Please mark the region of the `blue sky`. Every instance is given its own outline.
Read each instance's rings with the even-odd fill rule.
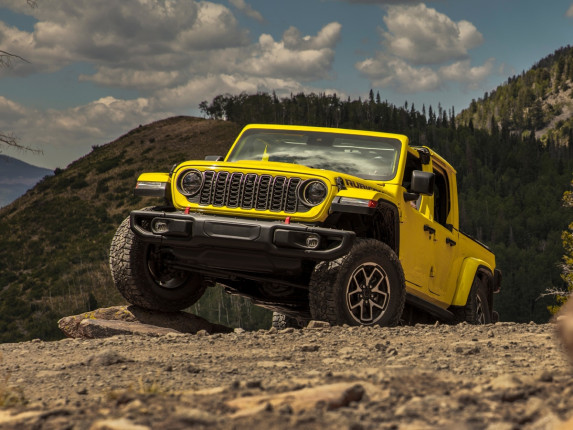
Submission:
[[[37,8],[30,8],[26,0],[0,0],[0,49],[25,57],[29,62],[14,61],[11,68],[0,69],[0,132],[17,134],[21,144],[40,148],[44,154],[15,153],[3,147],[1,152],[47,168],[63,167],[92,150],[90,146],[105,144],[141,124],[175,115],[199,115],[198,104],[222,93],[274,91],[280,96],[301,91],[336,93],[343,97],[366,97],[370,88],[395,105],[412,104],[463,110],[471,102],[562,46],[573,44],[573,0],[479,0],[392,1],[388,0],[127,0],[118,1],[86,0],[37,0]]]

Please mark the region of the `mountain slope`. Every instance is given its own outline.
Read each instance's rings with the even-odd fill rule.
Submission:
[[[45,176],[53,174],[52,170],[35,166],[5,155],[0,155],[0,207],[5,206],[24,194],[27,190],[31,188],[41,179]]]
[[[494,127],[527,137],[532,134],[546,145],[560,146],[573,144],[573,47],[567,46],[557,50],[534,65],[530,70],[509,78],[507,82],[490,93],[485,93],[483,98],[472,101],[469,108],[462,111],[458,116],[458,123],[492,131]]]
[[[139,127],[109,144],[94,148],[91,153],[71,164],[68,168],[42,180],[38,185],[12,204],[0,210],[0,342],[34,338],[52,339],[62,337],[55,323],[59,317],[101,306],[124,303],[112,284],[107,263],[109,244],[117,227],[131,210],[160,203],[155,199],[147,201],[133,196],[133,189],[138,174],[147,171],[169,171],[174,163],[189,159],[201,159],[210,154],[225,154],[239,131],[236,125],[227,122],[185,117],[176,117]]]

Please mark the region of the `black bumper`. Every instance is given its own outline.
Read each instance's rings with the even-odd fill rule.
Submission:
[[[302,260],[327,261],[333,260],[348,253],[354,242],[355,232],[309,226],[302,224],[289,224],[279,221],[265,221],[231,218],[193,213],[146,211],[139,210],[131,212],[131,227],[134,233],[143,240],[171,248],[174,254],[182,260],[186,260],[192,265],[234,270],[272,272],[291,269],[296,270]]]

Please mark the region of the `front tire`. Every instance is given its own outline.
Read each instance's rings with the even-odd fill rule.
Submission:
[[[319,263],[312,274],[309,289],[309,301],[311,314],[314,319],[326,321],[332,324],[371,325],[392,326],[398,324],[404,308],[406,295],[404,274],[397,255],[388,245],[373,239],[357,239],[355,244],[348,254],[335,261]]]
[[[200,274],[172,269],[166,263],[171,256],[156,245],[144,242],[134,234],[130,227],[130,218],[128,217],[122,223],[117,230],[111,244],[110,253],[110,267],[113,280],[118,290],[129,303],[146,309],[169,312],[179,311],[187,308],[199,300],[206,290],[207,284]]]

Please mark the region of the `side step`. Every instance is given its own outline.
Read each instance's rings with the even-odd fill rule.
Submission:
[[[415,307],[423,310],[427,312],[433,316],[445,322],[451,322],[455,321],[455,315],[450,311],[439,307],[415,296],[407,292],[406,298],[406,302],[411,305]]]

